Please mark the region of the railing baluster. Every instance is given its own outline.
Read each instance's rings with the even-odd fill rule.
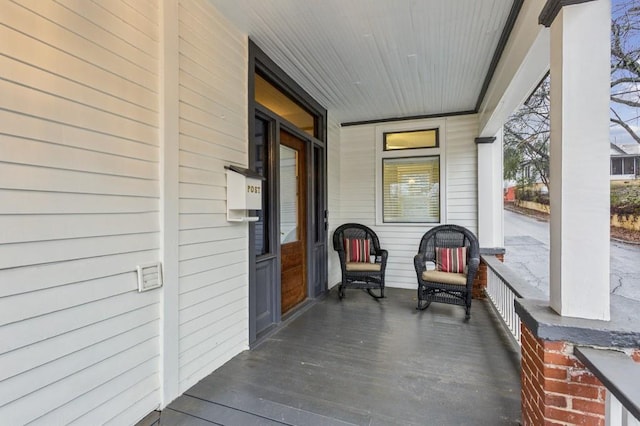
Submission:
[[[487,297],[491,302],[515,341],[520,345],[520,319],[515,310],[515,299],[522,296],[512,285],[502,277],[503,273],[499,273],[493,268],[507,268],[502,263],[496,260],[493,265],[487,263],[487,285],[486,289]]]
[[[519,318],[515,312],[514,303],[516,295],[507,283],[502,280],[491,268],[488,268],[487,279],[487,293],[488,297],[503,320],[515,340],[519,345]]]
[[[622,426],[622,404],[609,392],[607,392],[606,395],[605,409],[606,417],[606,426]]]
[[[606,393],[605,412],[605,426],[640,426],[640,420],[636,419],[625,407],[608,389]]]

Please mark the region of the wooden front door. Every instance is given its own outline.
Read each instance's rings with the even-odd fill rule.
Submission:
[[[306,207],[306,165],[305,141],[281,129],[280,134],[279,167],[280,181],[280,231],[281,253],[281,311],[283,315],[307,297],[307,276],[306,241],[307,231],[306,220],[307,216]]]

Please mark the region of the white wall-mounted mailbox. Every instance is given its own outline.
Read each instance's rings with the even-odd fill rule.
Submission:
[[[262,182],[264,178],[256,172],[236,166],[225,166],[227,178],[227,220],[235,222],[252,221],[256,221],[260,218],[256,216],[249,216],[248,210],[262,210]]]

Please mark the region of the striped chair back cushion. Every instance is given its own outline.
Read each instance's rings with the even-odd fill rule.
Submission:
[[[466,267],[467,257],[467,247],[446,248],[436,247],[436,265],[438,270],[445,272],[464,273]]]
[[[353,239],[345,238],[344,240],[346,259],[347,262],[351,262],[370,263],[370,241],[367,239]]]

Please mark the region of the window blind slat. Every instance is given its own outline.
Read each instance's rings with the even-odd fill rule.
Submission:
[[[440,221],[440,201],[439,180],[440,176],[439,167],[440,156],[426,156],[428,157],[392,158],[383,159],[383,222],[400,223],[406,222],[417,223],[432,223]]]

